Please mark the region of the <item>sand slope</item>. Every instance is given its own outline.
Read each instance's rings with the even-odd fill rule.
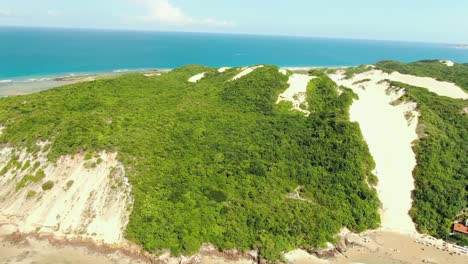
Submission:
[[[241,72],[232,78],[231,81],[233,81],[241,78],[249,74],[255,70],[256,69],[264,67],[263,65],[257,65],[259,66],[245,67],[241,68]]]
[[[117,153],[99,153],[100,164],[96,156],[89,160],[84,160],[84,155],[63,156],[54,164],[47,162],[46,153],[42,152],[35,157],[23,150],[19,151],[9,148],[0,149],[0,169],[4,167],[13,155],[19,155],[19,160],[23,165],[28,159],[32,165],[23,171],[19,169],[10,169],[4,176],[0,177],[0,222],[12,225],[17,230],[23,232],[41,232],[52,233],[58,237],[74,237],[89,238],[107,243],[118,243],[124,240],[124,233],[131,208],[132,200],[130,194],[131,188],[125,175],[123,168],[116,158]],[[33,167],[34,162],[40,162],[40,167],[45,173],[45,178],[36,183],[30,182],[23,188],[17,189],[18,182],[26,175],[35,175],[36,171]],[[45,181],[54,181],[54,187],[50,190],[43,190],[41,186]],[[31,197],[27,198],[28,193],[32,191],[37,193]]]
[[[217,70],[219,71],[217,72],[222,73],[231,68],[232,67],[222,67]]]
[[[440,62],[444,64],[449,67],[453,67],[455,63],[453,61],[447,60],[441,60]]]
[[[435,79],[427,77],[421,77],[403,74],[396,72],[392,72],[391,74],[385,73],[379,70],[373,70],[354,76],[353,80],[371,79],[372,81],[383,80],[390,80],[405,83],[414,86],[426,88],[430,91],[442,96],[445,96],[457,99],[468,99],[468,94],[459,87],[453,83],[435,80]]]
[[[198,82],[200,80],[205,77],[205,73],[201,73],[196,75],[195,75],[189,78],[188,81],[194,83]]]
[[[412,172],[417,163],[412,147],[412,142],[417,139],[416,128],[419,114],[415,111],[417,104],[409,102],[395,106],[389,104],[401,96],[403,92],[387,92],[388,82],[379,82],[388,76],[379,76],[381,73],[361,74],[349,80],[344,80],[342,75],[329,75],[338,84],[351,88],[359,96],[359,100],[354,101],[350,109],[350,119],[359,123],[364,137],[369,147],[371,153],[376,163],[376,168],[374,172],[379,178],[377,189],[379,197],[383,205],[382,218],[382,225],[384,229],[411,233],[416,231],[414,225],[408,213],[412,204],[411,193],[414,188],[414,183]],[[365,79],[371,79],[371,81],[357,84],[356,82]]]
[[[293,109],[305,113],[307,116],[310,115],[310,111],[304,110],[309,108],[306,99],[306,94],[307,88],[309,81],[317,77],[310,76],[306,74],[292,74],[288,80],[289,88],[282,93],[279,97],[276,103],[283,101],[289,101],[293,103]],[[306,109],[301,108],[301,105],[305,106]]]

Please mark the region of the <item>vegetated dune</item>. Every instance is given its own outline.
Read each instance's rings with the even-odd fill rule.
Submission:
[[[305,109],[308,109],[308,104],[306,98],[306,93],[308,84],[311,80],[315,78],[306,74],[294,74],[289,77],[288,83],[290,87],[280,95],[276,103],[280,103],[282,101],[289,101],[293,103],[293,109],[302,112],[308,116],[311,112]]]
[[[195,83],[202,79],[203,77],[204,79],[205,73],[201,73],[196,75],[195,75],[189,78],[188,81],[194,83]]]
[[[73,156],[61,156],[56,163],[47,162],[46,150],[32,155],[23,150],[17,150],[7,147],[0,150],[0,168],[3,174],[0,178],[0,218],[2,223],[14,226],[13,231],[51,233],[58,237],[75,238],[90,238],[94,240],[112,244],[122,242],[131,207],[130,187],[123,168],[117,160],[117,154],[103,152],[90,157],[83,154],[77,154]],[[41,146],[44,150],[47,143],[42,143]]]
[[[257,65],[259,66],[245,67],[241,69],[242,71],[231,79],[233,81],[241,78],[249,74],[255,70],[259,68],[265,67],[262,65]]]
[[[404,74],[397,72],[393,72],[390,74],[383,72],[379,70],[372,70],[353,77],[354,80],[370,79],[374,81],[381,80],[390,80],[405,83],[414,86],[426,88],[426,89],[439,95],[445,96],[457,99],[468,99],[468,94],[455,84],[453,83],[443,81],[439,81],[433,78],[427,77],[422,77]]]
[[[355,100],[350,109],[350,117],[352,121],[357,121],[360,125],[362,132],[376,163],[375,173],[379,179],[377,190],[383,206],[382,217],[382,228],[390,230],[408,232],[415,232],[415,227],[408,213],[412,204],[411,193],[414,188],[414,183],[412,172],[416,164],[416,158],[412,148],[412,142],[417,139],[416,129],[418,118],[417,105],[412,102],[405,102],[393,107],[391,103],[401,97],[404,93],[388,91],[389,85],[385,80],[388,76],[379,71],[372,71],[356,75],[350,79],[345,79],[343,74],[329,75],[338,84],[351,88],[359,96],[359,100]]]

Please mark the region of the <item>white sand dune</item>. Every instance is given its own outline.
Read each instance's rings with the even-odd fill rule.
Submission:
[[[83,154],[62,157],[54,164],[47,161],[46,153],[42,152],[36,157],[23,150],[15,153],[20,156],[18,160],[24,164],[28,160],[32,163],[29,168],[22,170],[9,169],[7,173],[0,178],[0,222],[11,225],[15,229],[21,232],[40,232],[51,233],[58,237],[75,238],[90,238],[110,244],[124,242],[124,234],[131,209],[132,199],[130,195],[131,188],[125,175],[123,168],[116,159],[117,153],[99,153],[99,163],[96,157],[86,161]],[[32,164],[38,162],[46,177],[36,183],[31,181],[21,189],[17,189],[17,184],[27,175],[36,175]],[[0,151],[0,169],[6,165],[15,150],[9,148],[5,148]],[[53,188],[49,190],[42,190],[42,184],[48,181],[54,182]],[[30,197],[26,197],[32,192],[36,193]]]
[[[307,87],[310,81],[317,77],[310,76],[306,74],[292,74],[288,80],[289,88],[279,95],[279,97],[276,103],[280,103],[282,101],[289,101],[293,103],[293,109],[304,113],[308,116],[311,112],[307,110],[308,106],[306,99],[306,95]],[[300,105],[305,105],[307,109],[302,109]]]
[[[193,76],[188,79],[189,82],[195,83],[202,79],[203,78],[204,78],[206,73],[204,72],[205,73],[201,73]]]
[[[412,172],[417,163],[412,147],[412,142],[417,139],[416,128],[419,115],[416,110],[417,104],[409,102],[395,106],[389,104],[401,96],[403,92],[387,92],[388,82],[379,82],[389,77],[378,70],[374,73],[360,74],[349,80],[343,79],[344,75],[329,75],[338,84],[351,88],[359,96],[359,100],[354,101],[350,109],[350,119],[359,123],[364,137],[369,147],[371,153],[376,163],[376,168],[374,172],[379,178],[377,189],[379,197],[383,205],[382,212],[382,228],[389,230],[411,233],[415,232],[415,227],[408,213],[412,204],[411,193],[414,188],[414,183]],[[372,77],[372,81],[356,84],[354,82]],[[412,83],[419,86],[419,83]],[[407,117],[412,117],[408,121]]]
[[[421,77],[410,75],[402,74],[398,72],[392,72],[391,74],[385,73],[379,70],[372,70],[358,75],[353,78],[355,80],[371,79],[373,81],[389,80],[396,81],[408,84],[414,86],[426,88],[430,91],[442,96],[445,96],[457,99],[468,99],[468,95],[464,90],[453,83],[435,80],[435,79],[427,77]]]
[[[259,66],[245,67],[241,68],[241,72],[232,78],[231,81],[233,81],[241,78],[249,74],[255,70],[259,68],[265,67],[262,65],[257,65]]]
[[[455,63],[453,61],[447,60],[441,60],[440,62],[444,64],[449,67],[453,67]]]
[[[222,67],[217,70],[219,71],[217,72],[222,73],[231,68],[232,67]]]

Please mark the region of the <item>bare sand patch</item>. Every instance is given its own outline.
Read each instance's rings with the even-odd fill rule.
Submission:
[[[439,81],[429,77],[421,77],[410,75],[402,74],[398,72],[393,72],[390,74],[383,72],[379,70],[372,70],[355,76],[352,79],[356,81],[367,79],[374,81],[390,80],[405,83],[414,86],[425,88],[432,92],[442,96],[445,96],[457,99],[468,99],[468,95],[464,90],[453,83],[443,81]]]
[[[132,199],[130,194],[131,188],[122,165],[118,162],[116,153],[110,153],[102,152],[91,159],[85,160],[84,154],[79,154],[60,157],[57,162],[53,164],[47,161],[45,152],[33,155],[23,150],[16,150],[9,148],[5,148],[0,151],[0,168],[4,167],[13,156],[17,156],[18,160],[23,167],[29,160],[30,167],[23,169],[9,169],[0,179],[0,209],[0,222],[15,226],[17,231],[26,233],[35,232],[50,233],[57,237],[76,238],[88,238],[110,244],[124,242],[124,233],[131,209]],[[38,175],[37,171],[43,171],[45,176],[37,181],[26,181],[23,188],[17,188],[26,177]],[[49,190],[44,190],[42,185],[48,181],[53,182],[53,187]],[[35,168],[35,163],[40,164]]]
[[[453,61],[447,60],[441,60],[439,61],[449,67],[453,67],[455,63]]]
[[[279,72],[280,73],[284,75],[287,75],[287,70],[285,69],[281,69],[280,67]]]
[[[217,70],[219,71],[217,72],[222,73],[231,68],[232,67],[222,67]]]
[[[202,79],[203,78],[204,78],[206,73],[204,72],[205,73],[201,73],[193,76],[188,79],[189,82],[195,83]]]
[[[233,81],[241,78],[249,74],[255,70],[259,68],[265,67],[262,65],[257,65],[259,66],[245,67],[241,68],[241,72],[232,78],[231,81]]]
[[[355,100],[350,109],[350,119],[359,123],[365,140],[376,163],[375,173],[379,180],[377,191],[382,204],[382,225],[384,229],[411,233],[416,232],[415,227],[408,213],[412,205],[411,193],[414,188],[414,181],[412,172],[416,165],[416,158],[412,148],[412,142],[417,139],[416,128],[419,115],[416,110],[417,106],[414,102],[403,103],[396,106],[390,104],[403,95],[403,91],[387,91],[389,83],[380,81],[386,78],[375,78],[375,75],[369,74],[358,75],[348,80],[344,79],[344,75],[329,75],[336,83],[350,88],[359,95],[359,100]],[[371,80],[360,84],[360,81],[364,79]]]
[[[308,116],[311,112],[305,109],[308,109],[308,104],[306,98],[306,94],[307,88],[309,81],[317,77],[310,76],[306,74],[292,74],[288,80],[289,88],[279,95],[279,97],[276,103],[280,103],[282,101],[289,101],[293,103],[293,109],[302,112]]]

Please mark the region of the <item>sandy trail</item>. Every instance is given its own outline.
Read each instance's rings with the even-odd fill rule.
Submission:
[[[310,76],[306,74],[293,74],[288,81],[289,86],[287,90],[280,94],[278,99],[276,103],[280,103],[282,101],[289,101],[293,103],[293,109],[302,112],[308,116],[311,112],[305,109],[308,109],[308,104],[306,100],[306,95],[307,87],[310,81],[317,77]],[[301,105],[303,106],[301,109]]]
[[[241,78],[249,74],[255,70],[259,68],[265,67],[262,65],[257,65],[259,66],[245,67],[241,68],[241,72],[232,78],[231,81],[233,81]]]
[[[204,78],[206,73],[204,72],[205,73],[201,73],[193,76],[188,79],[188,82],[196,83],[197,82],[203,78]]]
[[[387,230],[391,230],[412,233],[416,232],[415,227],[408,213],[412,205],[411,193],[414,188],[414,183],[412,172],[417,163],[412,147],[412,142],[417,139],[416,128],[419,114],[415,110],[417,106],[413,103],[405,103],[395,106],[389,104],[404,94],[400,92],[387,93],[388,83],[379,81],[386,79],[381,73],[367,73],[358,75],[348,80],[343,79],[344,75],[329,75],[338,84],[351,88],[359,96],[359,100],[354,101],[350,109],[350,119],[359,123],[364,137],[369,147],[371,153],[376,163],[376,168],[374,172],[379,178],[377,189],[379,197],[383,205],[382,216],[382,227]],[[364,79],[372,79],[364,83],[355,83]],[[408,116],[412,119],[407,120]]]

